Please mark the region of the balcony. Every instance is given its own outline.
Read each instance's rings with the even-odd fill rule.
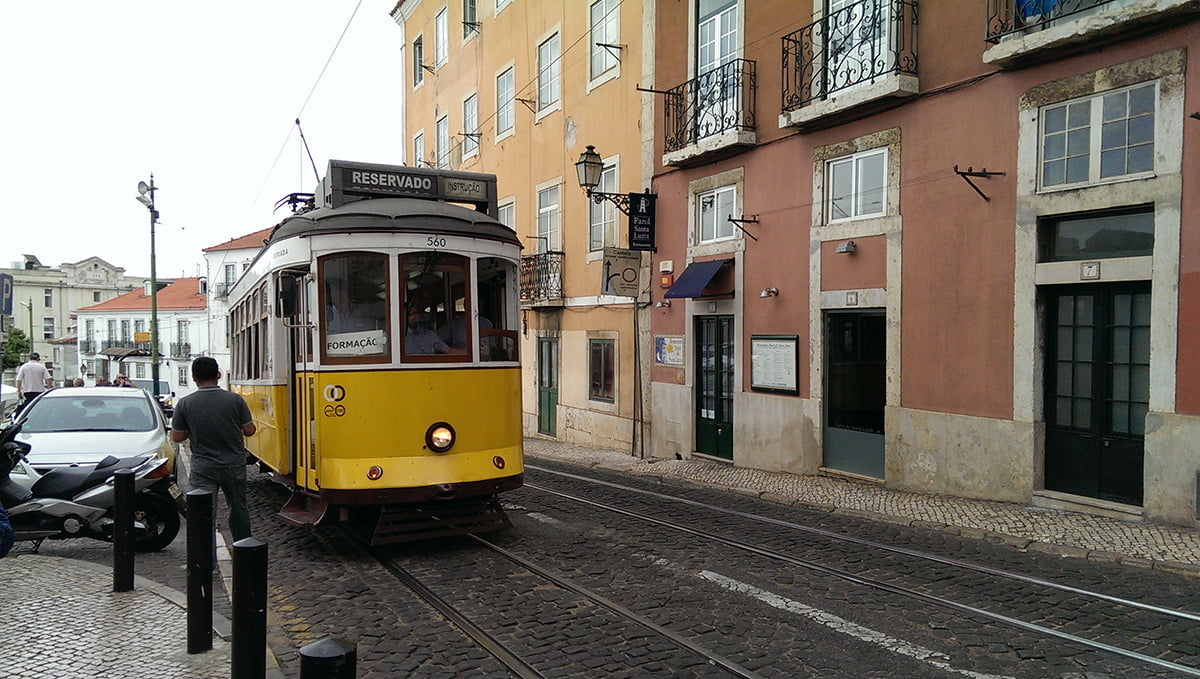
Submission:
[[[806,131],[830,126],[895,105],[919,92],[917,73],[917,4],[915,0],[864,0],[836,11],[801,29],[783,37],[783,79],[781,127],[793,127]]]
[[[664,110],[665,124],[664,165],[685,166],[697,164],[735,153],[757,142],[754,102],[756,91],[756,69],[754,60],[736,59],[667,91]]]
[[[212,286],[213,296],[216,299],[226,299],[232,284],[228,283],[217,283]]]
[[[1018,68],[1050,61],[1137,35],[1146,30],[1177,25],[1185,15],[1200,13],[1200,0],[988,0],[985,40],[993,45],[984,51],[983,62],[1010,68]]]
[[[563,306],[562,268],[564,252],[547,252],[522,256],[520,264],[520,304],[521,308],[559,307]]]
[[[191,356],[190,343],[181,343],[175,342],[170,344],[170,356],[176,358],[187,358]]]
[[[94,340],[79,340],[79,350],[80,354],[95,354],[99,349],[99,343]]]

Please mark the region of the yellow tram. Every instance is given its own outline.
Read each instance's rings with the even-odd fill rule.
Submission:
[[[280,517],[301,525],[334,518],[365,528],[375,544],[506,527],[509,523],[498,503],[498,493],[520,487],[523,481],[518,314],[519,241],[512,230],[497,220],[496,179],[491,175],[332,160],[317,195],[293,197],[294,213],[275,227],[260,253],[229,294],[230,384],[249,404],[259,431],[246,442],[262,468],[294,491]]]

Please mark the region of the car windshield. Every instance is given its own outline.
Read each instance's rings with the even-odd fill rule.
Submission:
[[[27,433],[85,431],[140,432],[152,430],[156,424],[148,401],[142,398],[116,397],[107,398],[94,396],[80,397],[61,396],[52,398],[44,397],[29,409],[22,431]]]

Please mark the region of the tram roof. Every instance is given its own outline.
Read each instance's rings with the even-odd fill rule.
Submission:
[[[415,231],[482,238],[520,245],[520,241],[511,229],[488,215],[462,206],[438,201],[412,198],[374,198],[356,201],[334,208],[320,208],[287,218],[274,230],[269,239],[271,243],[288,238],[323,233],[341,233],[351,231]]]

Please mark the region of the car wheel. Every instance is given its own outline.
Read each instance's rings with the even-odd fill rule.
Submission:
[[[145,527],[145,531],[135,531],[134,547],[137,552],[153,552],[162,550],[173,542],[180,529],[181,519],[175,503],[157,494],[149,492],[137,493],[134,499],[134,520]]]

